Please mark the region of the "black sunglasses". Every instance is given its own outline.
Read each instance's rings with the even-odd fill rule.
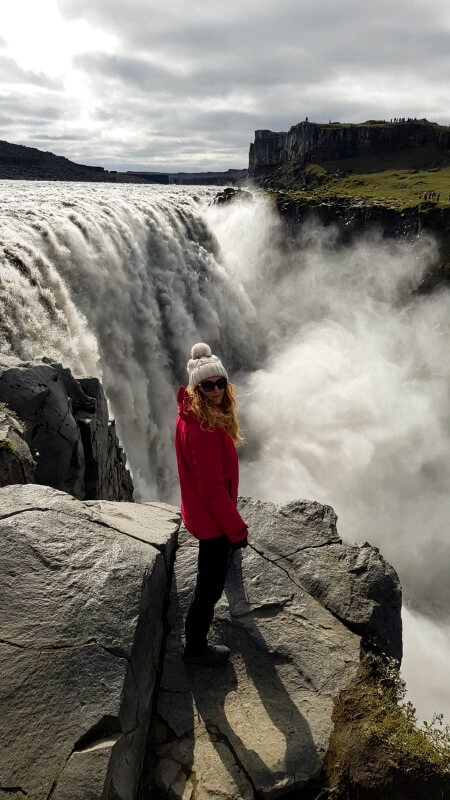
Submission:
[[[214,390],[215,386],[220,390],[224,389],[227,385],[227,378],[221,377],[216,381],[206,380],[200,383],[205,392],[210,392]]]

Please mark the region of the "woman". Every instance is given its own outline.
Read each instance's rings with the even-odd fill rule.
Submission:
[[[220,359],[211,353],[210,347],[203,342],[192,346],[191,357],[187,364],[189,383],[186,388],[180,387],[178,393],[178,412],[175,439],[181,494],[181,511],[183,521],[188,531],[199,539],[198,570],[196,587],[187,616],[185,626],[186,643],[183,656],[187,663],[218,666],[228,661],[230,649],[220,645],[208,645],[207,636],[214,613],[214,606],[223,592],[230,550],[247,545],[247,527],[237,510],[238,480],[238,459],[235,445],[240,445],[243,441],[235,411],[236,404],[233,386],[228,381],[228,375]]]

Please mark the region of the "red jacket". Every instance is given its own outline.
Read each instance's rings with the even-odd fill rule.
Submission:
[[[196,415],[185,407],[186,390],[183,386],[178,389],[178,415],[176,423],[175,441],[181,492],[181,512],[183,521],[188,531],[200,539],[210,539],[226,534],[232,543],[240,541],[247,535],[247,527],[237,510],[238,478],[238,459],[234,442],[224,429],[216,425],[212,431],[202,429]],[[207,427],[205,422],[203,428]]]

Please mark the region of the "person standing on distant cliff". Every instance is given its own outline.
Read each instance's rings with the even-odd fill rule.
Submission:
[[[208,645],[207,637],[214,613],[214,607],[223,592],[231,550],[247,546],[248,527],[237,510],[238,480],[238,458],[235,446],[244,442],[236,414],[236,404],[234,388],[220,359],[212,354],[208,343],[197,343],[192,347],[191,358],[187,363],[189,382],[186,388],[181,386],[178,391],[178,415],[176,423],[175,441],[181,496],[181,515],[187,530],[199,540],[197,583],[185,621],[185,645],[183,656],[186,663],[216,667],[227,662],[230,654],[230,649],[222,645]]]

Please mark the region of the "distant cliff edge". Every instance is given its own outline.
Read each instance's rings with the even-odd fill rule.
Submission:
[[[250,145],[249,160],[249,176],[256,178],[281,165],[292,162],[302,169],[313,163],[318,164],[354,158],[379,156],[398,151],[410,150],[422,161],[418,166],[423,167],[423,155],[430,161],[450,159],[450,129],[423,119],[398,122],[373,121],[357,124],[346,124],[335,122],[324,124],[303,121],[291,127],[288,132],[273,132],[269,130],[255,130],[255,141]]]
[[[224,172],[218,171],[185,173],[187,172],[168,173],[149,171],[132,171],[122,172],[114,170],[109,171],[100,166],[90,166],[76,163],[64,157],[37,149],[0,140],[0,179],[17,180],[80,181],[118,183],[208,185],[223,185],[238,184],[247,178],[247,169],[230,169]]]

